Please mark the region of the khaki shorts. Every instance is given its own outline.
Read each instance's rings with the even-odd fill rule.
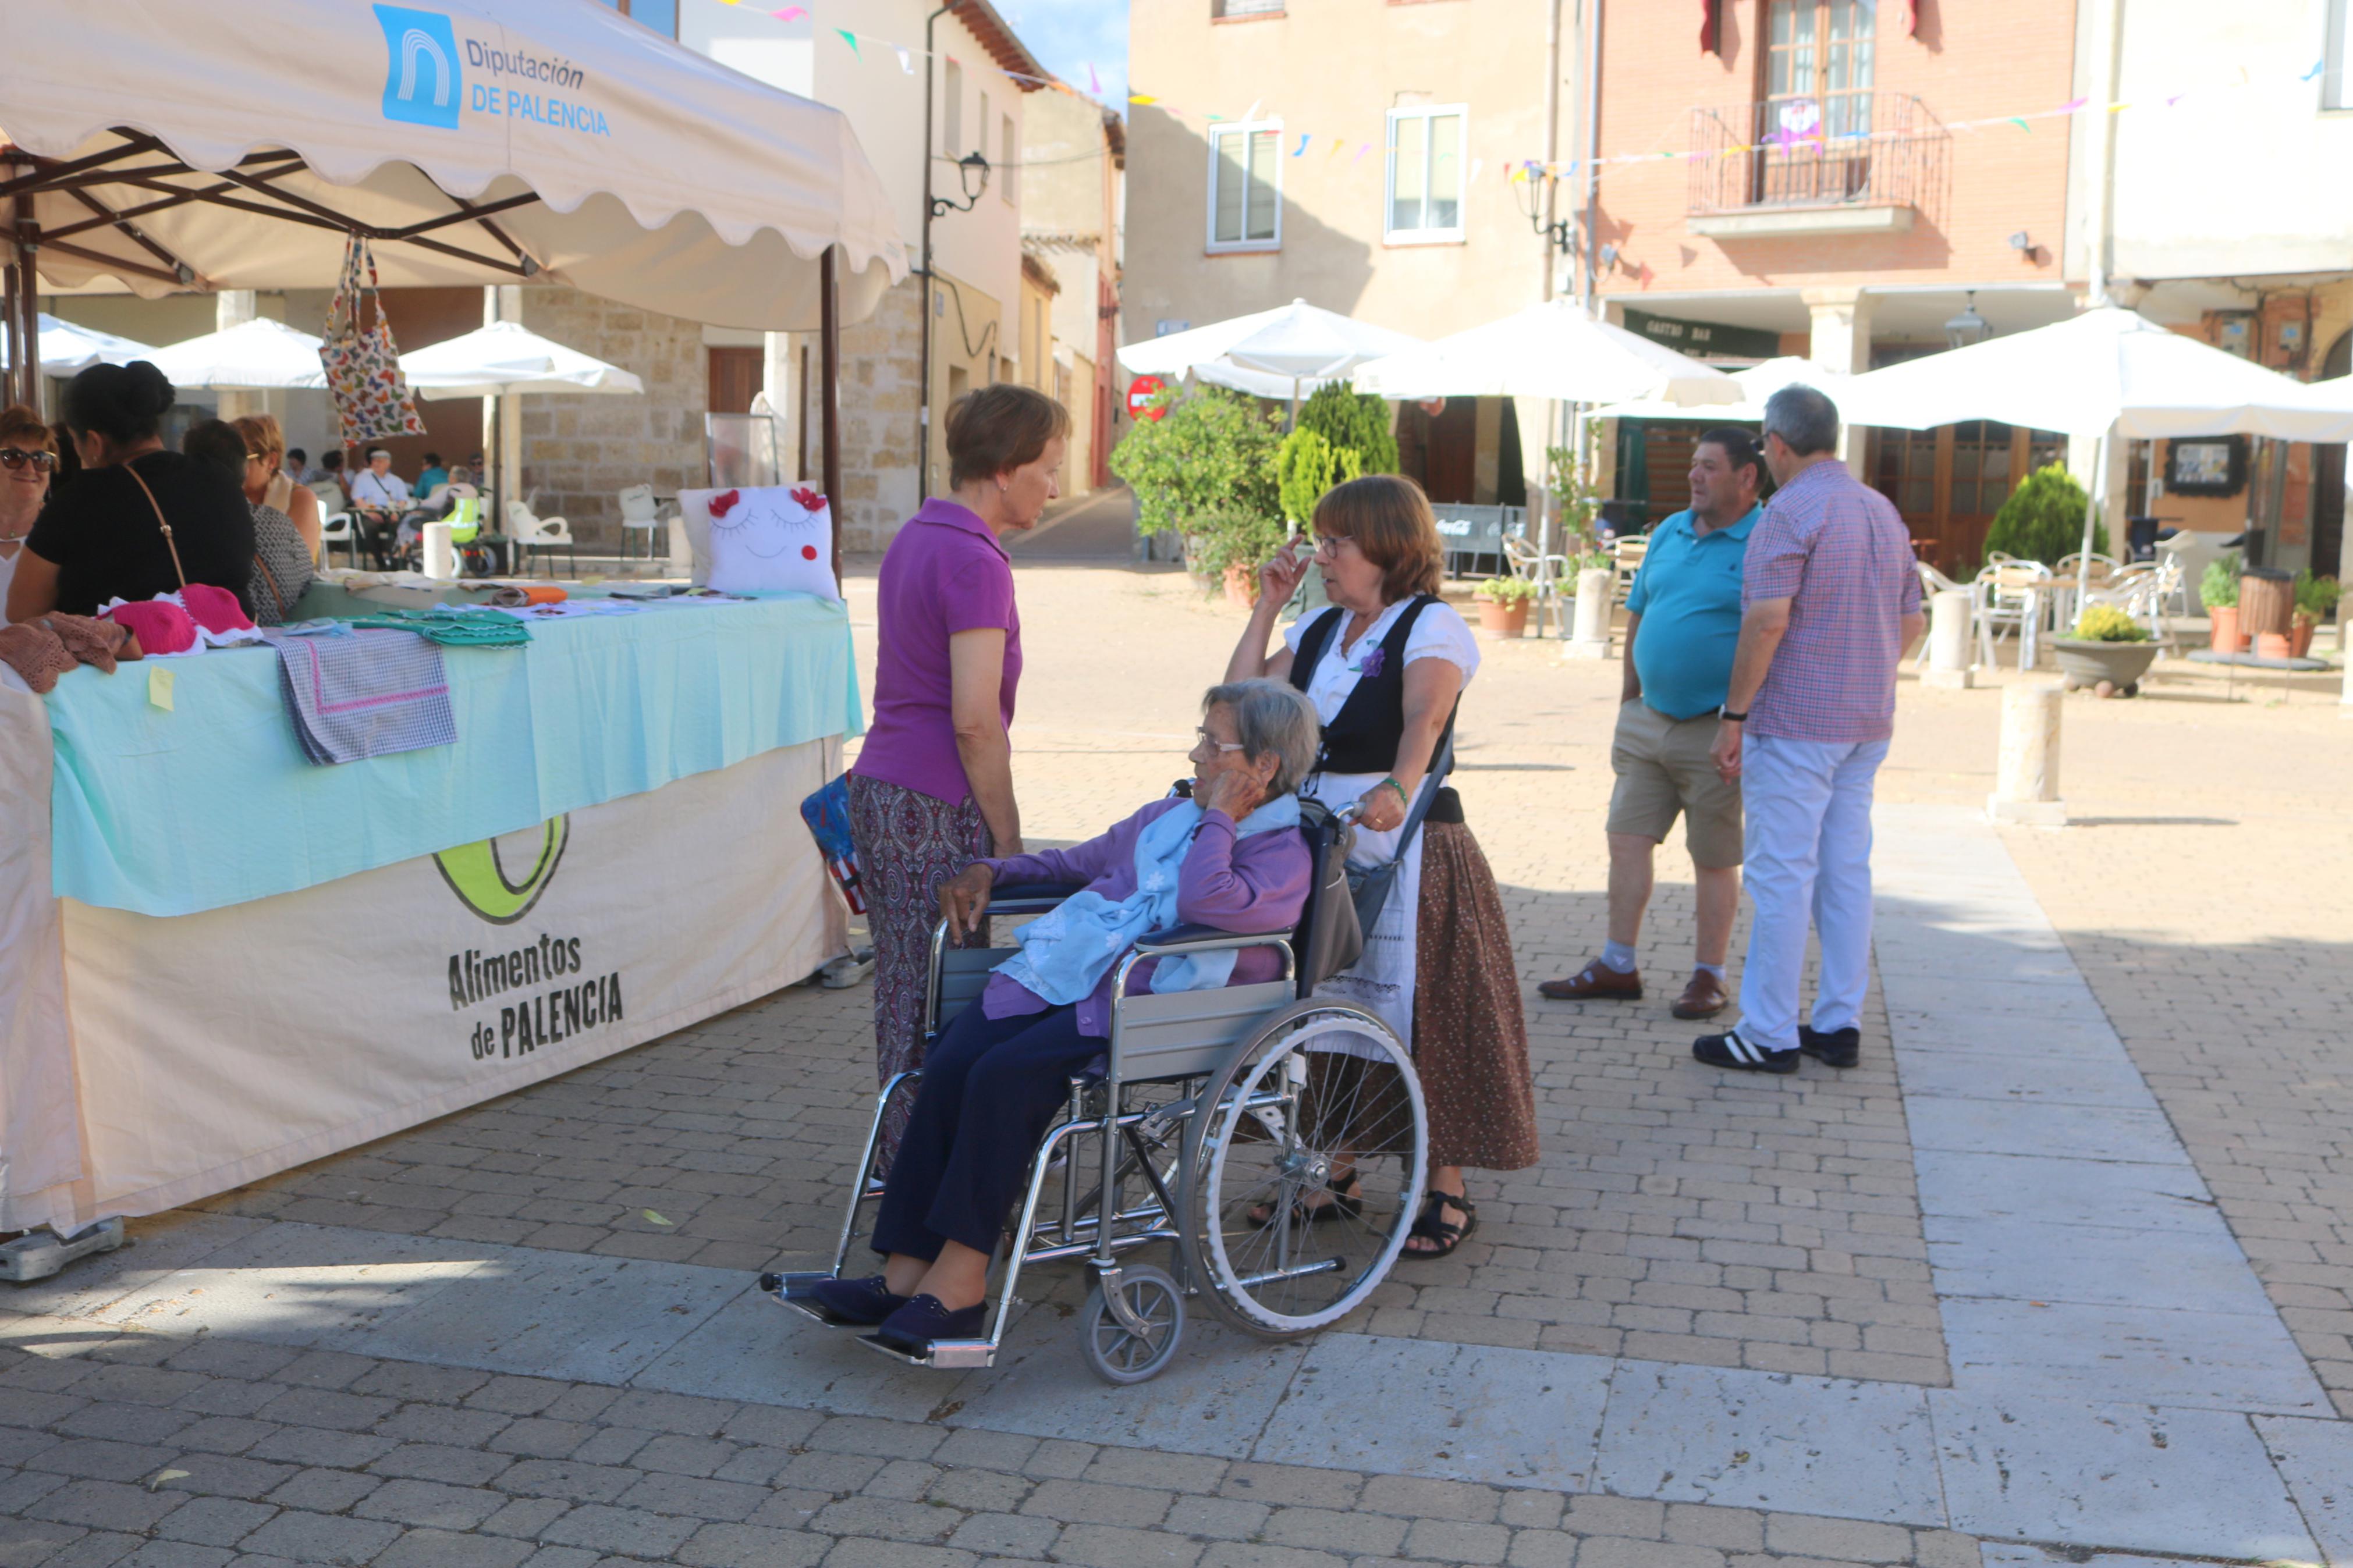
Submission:
[[[1617,776],[1606,825],[1608,831],[1663,841],[1680,813],[1685,816],[1686,844],[1695,864],[1705,868],[1738,867],[1743,858],[1743,819],[1739,787],[1720,779],[1710,754],[1720,722],[1713,713],[1676,721],[1638,700],[1620,704],[1610,759]]]

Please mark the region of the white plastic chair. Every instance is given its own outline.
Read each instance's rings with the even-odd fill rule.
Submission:
[[[353,567],[357,568],[360,542],[353,514],[347,510],[326,511],[322,505],[317,564],[322,568],[332,564],[332,549],[337,542],[343,543],[349,552]]]
[[[510,500],[505,508],[506,531],[514,547],[527,564],[530,551],[546,552],[557,548],[565,549],[574,575],[577,577],[576,542],[566,520],[560,516],[543,519],[537,516],[524,500]]]
[[[1634,578],[1647,552],[1650,541],[1647,535],[1620,536],[1613,542],[1613,571],[1612,596],[1615,602],[1623,604],[1630,595]]]
[[[1981,663],[1989,668],[1996,664],[1995,646],[2009,627],[2016,627],[2021,635],[2021,669],[2033,669],[2039,660],[2039,633],[2053,579],[2050,569],[2040,563],[2005,557],[1982,568],[1973,584],[1976,591],[1972,612],[1978,631]]]
[[[630,558],[629,540],[632,531],[642,531],[646,541],[646,559],[649,567],[654,561],[656,531],[661,526],[660,510],[651,484],[641,483],[625,488],[617,492],[623,531],[621,558],[625,562]]]

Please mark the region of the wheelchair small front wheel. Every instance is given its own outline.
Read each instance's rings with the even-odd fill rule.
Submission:
[[[1150,1265],[1122,1264],[1119,1270],[1118,1296],[1144,1331],[1130,1327],[1115,1313],[1100,1280],[1092,1287],[1080,1316],[1082,1350],[1091,1369],[1107,1383],[1123,1385],[1144,1382],[1160,1373],[1173,1359],[1182,1338],[1185,1321],[1184,1297],[1172,1276]]]

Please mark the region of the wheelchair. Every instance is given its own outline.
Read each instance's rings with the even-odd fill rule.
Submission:
[[[1295,1339],[1338,1321],[1367,1301],[1400,1255],[1427,1178],[1428,1136],[1423,1097],[1406,1046],[1369,1010],[1311,994],[1321,980],[1301,960],[1327,947],[1313,940],[1318,917],[1350,896],[1344,868],[1350,834],[1345,819],[1324,816],[1308,825],[1315,873],[1302,922],[1289,933],[1241,936],[1196,925],[1147,934],[1114,969],[1109,1039],[1100,1062],[1070,1081],[1067,1106],[1033,1156],[1018,1216],[1000,1247],[999,1277],[986,1338],[934,1342],[927,1356],[905,1355],[869,1333],[860,1342],[910,1364],[964,1370],[994,1364],[1027,1268],[1082,1259],[1093,1279],[1078,1322],[1081,1351],[1092,1372],[1114,1385],[1145,1382],[1168,1367],[1181,1344],[1190,1301],[1205,1300],[1218,1320],[1261,1340]],[[897,1097],[913,1093],[920,1071],[896,1075],[879,1094],[829,1269],[760,1276],[761,1289],[824,1323],[833,1321],[807,1293],[818,1282],[840,1276],[860,1232],[860,1211],[885,1192],[875,1157],[885,1119]],[[1272,949],[1282,961],[1280,979],[1168,994],[1130,991],[1131,973],[1144,959],[1249,948]],[[933,931],[924,1015],[927,1044],[979,996],[991,971],[1017,949],[955,946],[944,921]],[[1041,914],[1079,889],[1009,885],[993,892],[988,917]],[[1166,1268],[1132,1259],[1136,1250],[1167,1243]]]

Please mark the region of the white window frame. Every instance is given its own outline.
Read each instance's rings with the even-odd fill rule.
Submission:
[[[2353,0],[2329,0],[2324,45],[2321,108],[2325,111],[2353,111]]]
[[[1241,121],[1219,121],[1209,128],[1208,138],[1208,170],[1205,216],[1205,249],[1211,254],[1276,251],[1282,247],[1284,168],[1283,123],[1279,118]],[[1274,232],[1271,238],[1220,241],[1217,238],[1218,185],[1220,140],[1230,135],[1247,137],[1259,132],[1272,132],[1275,145]],[[1243,199],[1244,228],[1248,227],[1248,202],[1246,189]],[[1248,157],[1243,159],[1244,177],[1247,181]]]
[[[1440,244],[1461,243],[1466,237],[1465,222],[1469,199],[1468,133],[1469,113],[1467,103],[1419,105],[1390,110],[1387,114],[1384,174],[1380,194],[1382,229],[1386,243],[1392,245]],[[1447,228],[1421,227],[1400,229],[1391,227],[1398,141],[1397,132],[1401,122],[1419,121],[1425,124],[1432,119],[1451,114],[1458,117],[1456,224]],[[1429,175],[1436,162],[1433,157],[1425,167],[1423,204],[1426,210],[1429,203]]]

